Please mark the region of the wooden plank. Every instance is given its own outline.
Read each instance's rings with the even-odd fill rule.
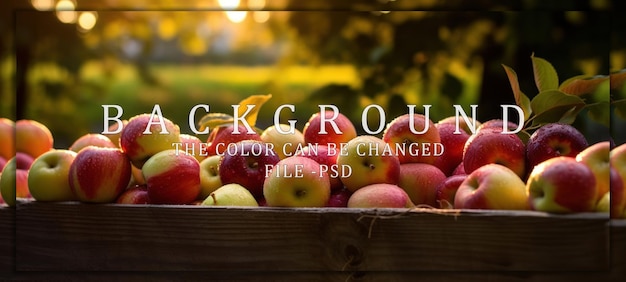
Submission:
[[[16,215],[16,267],[18,271],[221,271],[235,270],[250,272],[320,272],[377,273],[426,271],[430,272],[449,271],[460,273],[477,271],[508,274],[535,272],[608,272],[610,265],[608,219],[598,214],[556,215],[533,212],[466,211],[458,215],[393,209],[373,210],[336,209],[222,208],[191,206],[146,206],[92,205],[73,203],[31,203],[18,204]]]
[[[0,273],[9,273],[13,272],[14,268],[14,221],[15,209],[7,207],[0,207]]]

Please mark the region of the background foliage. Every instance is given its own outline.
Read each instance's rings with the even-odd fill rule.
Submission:
[[[234,14],[222,11],[227,1],[89,1],[73,0],[77,16],[92,11],[97,17],[94,26],[86,30],[79,22],[63,23],[55,9],[36,10],[41,1],[12,1],[13,9],[3,9],[4,16],[15,21],[0,25],[3,40],[0,52],[2,82],[0,116],[37,119],[47,124],[55,135],[55,147],[67,146],[81,134],[102,131],[102,104],[118,104],[124,107],[124,119],[150,110],[155,103],[160,104],[166,116],[181,125],[182,130],[188,133],[187,116],[192,105],[209,103],[213,112],[232,112],[229,106],[252,94],[274,94],[259,114],[259,127],[270,123],[274,109],[284,103],[296,104],[297,113],[282,118],[296,118],[300,129],[319,104],[335,104],[360,127],[361,109],[375,102],[386,108],[388,120],[406,112],[406,104],[432,104],[431,119],[436,120],[454,114],[451,104],[479,104],[478,119],[501,118],[500,105],[517,103],[503,64],[516,71],[520,90],[532,99],[540,92],[535,82],[531,54],[546,59],[555,69],[561,82],[577,75],[608,75],[626,68],[626,47],[623,17],[618,17],[616,4],[608,0],[574,1],[439,1],[429,0],[407,1],[279,1],[241,0],[236,7],[247,16],[238,23]],[[581,109],[572,122],[593,142],[607,139],[610,133],[618,143],[626,142],[624,132],[608,129],[625,126],[619,114],[626,94],[623,85],[605,83],[583,98],[588,103],[607,101],[595,109]]]

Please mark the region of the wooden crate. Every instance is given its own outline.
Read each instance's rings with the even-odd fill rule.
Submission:
[[[334,281],[413,280],[419,277],[431,281],[446,281],[452,279],[464,281],[539,281],[572,280],[607,281],[626,275],[626,221],[612,221],[600,214],[551,215],[537,212],[493,211],[454,211],[443,213],[430,210],[367,209],[344,209],[230,208],[187,206],[140,206],[29,202],[21,204],[15,209],[2,208],[2,227],[14,225],[15,237],[3,231],[1,239],[14,240],[15,248],[2,242],[0,247],[14,257],[0,257],[3,268],[15,268],[14,277],[92,280],[128,279],[152,281],[159,280],[203,280],[210,276],[212,280],[311,280]],[[15,221],[6,220],[14,215]]]

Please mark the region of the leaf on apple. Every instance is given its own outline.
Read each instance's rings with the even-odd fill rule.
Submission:
[[[532,63],[535,82],[539,92],[558,89],[559,85],[559,81],[557,73],[551,63],[544,59],[537,57],[536,58],[533,53],[531,57]]]
[[[621,99],[623,100],[616,101],[612,103],[612,107],[613,105],[615,108],[615,112],[616,116],[622,119],[626,120],[626,99]]]
[[[609,75],[610,81],[610,85],[612,90],[618,90],[622,88],[626,79],[626,69],[624,69],[618,72],[612,73]]]
[[[230,115],[222,113],[209,113],[205,115],[204,115],[199,122],[199,130],[202,131],[207,128],[211,129],[216,127],[228,125],[226,124],[232,124],[234,117]]]
[[[564,93],[558,90],[541,91],[531,102],[531,106],[535,115],[532,120],[532,125],[537,126],[549,123],[556,122],[572,124],[579,112],[584,108],[585,104],[584,100],[577,96]]]
[[[521,90],[519,84],[518,78],[516,72],[511,68],[503,64],[502,63],[503,68],[504,68],[510,83],[514,96],[516,104],[521,108],[524,114],[524,121],[528,120],[528,119],[532,113],[532,109],[530,104],[530,100]]]
[[[238,115],[241,116],[247,111],[247,105],[254,105],[255,107],[250,111],[246,117],[246,120],[250,126],[255,126],[258,114],[260,109],[263,104],[269,100],[273,96],[270,94],[265,95],[252,95],[245,99],[240,102],[239,105]]]
[[[238,116],[243,116],[246,112],[249,105],[255,105],[246,116],[246,120],[249,125],[254,128],[256,123],[258,114],[260,109],[263,104],[269,100],[273,96],[270,94],[265,95],[252,95],[246,98],[239,102]],[[198,123],[200,132],[207,128],[211,129],[216,127],[225,126],[233,123],[234,117],[231,115],[223,113],[209,113],[204,115]]]
[[[608,80],[608,76],[596,76],[592,77],[584,75],[575,76],[565,81],[559,86],[559,90],[567,94],[579,96],[592,93],[604,82]]]

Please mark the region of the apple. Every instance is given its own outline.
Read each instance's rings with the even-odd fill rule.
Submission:
[[[108,129],[109,132],[118,132],[114,134],[102,134],[105,136],[109,138],[112,142],[114,144],[120,148],[120,144],[121,130],[118,131],[120,125],[116,122],[109,126]],[[128,124],[128,120],[124,119],[123,121],[122,119],[122,128],[124,127]]]
[[[467,175],[453,175],[446,178],[436,189],[436,200],[437,204],[435,207],[446,209],[455,208],[453,206],[456,193],[458,189],[462,183],[467,177]]]
[[[589,212],[594,210],[598,201],[597,193],[596,180],[592,170],[586,165],[578,161],[574,158],[561,156],[551,158],[535,166],[529,176],[526,186],[531,204],[534,210],[556,213]]]
[[[464,168],[463,162],[461,162],[454,170],[451,175],[467,175]]]
[[[332,187],[331,190],[331,194],[328,202],[325,207],[347,207],[347,204],[352,193],[348,190],[344,188],[333,191],[332,192]]]
[[[487,164],[496,163],[507,167],[516,173],[521,179],[525,179],[526,167],[526,149],[522,140],[516,134],[504,134],[496,129],[484,129],[471,136],[465,144],[463,158],[463,167],[466,173],[470,174],[479,168]]]
[[[123,192],[116,200],[116,204],[150,204],[150,201],[146,185],[134,185]]]
[[[208,157],[200,162],[200,173],[201,187],[201,191],[199,195],[200,199],[205,199],[214,191],[219,188],[223,186],[220,176],[219,171],[219,167],[221,156],[217,155],[213,155]]]
[[[610,192],[606,192],[601,198],[596,205],[594,211],[596,212],[605,213],[609,214],[611,211],[611,202],[610,197],[611,193]]]
[[[625,143],[613,148],[610,152],[610,167],[616,172],[610,172],[617,175],[610,177],[617,178],[613,181],[618,181],[618,178],[623,183],[622,187],[626,186],[626,143]],[[623,211],[620,216],[619,209],[620,208],[616,208],[615,216],[612,214],[611,216],[619,218],[626,218],[626,191],[616,189],[617,185],[615,187],[611,186],[611,195],[612,204],[616,204],[619,207],[621,203],[624,203]]]
[[[471,129],[469,124],[467,124],[463,118],[454,116],[449,116],[438,121],[436,125],[444,125],[450,124],[454,126],[456,129],[456,124],[458,118],[458,120],[460,129],[466,133],[471,135],[473,131]],[[482,125],[480,121],[476,120],[474,122],[474,127],[476,131],[481,125]]]
[[[264,198],[268,206],[281,207],[322,207],[326,206],[330,198],[330,180],[328,174],[322,170],[320,164],[309,158],[298,156],[291,156],[277,162],[268,173],[262,186]]]
[[[354,125],[346,116],[339,112],[331,111],[323,111],[312,114],[303,129],[304,141],[307,144],[313,144],[326,145],[331,144],[339,146],[339,144],[347,142],[358,136]],[[325,119],[324,126],[324,131],[322,131],[322,115]],[[338,128],[334,129],[333,123]],[[333,119],[332,122],[329,120]]]
[[[35,158],[53,148],[53,137],[49,129],[43,124],[37,121],[33,120],[22,119],[15,122],[15,151],[25,153]]]
[[[69,172],[72,164],[77,155],[75,151],[60,149],[53,149],[37,157],[33,163],[28,174],[28,187],[33,198],[38,201],[73,201],[75,197],[70,186],[69,179]]]
[[[92,146],[110,148],[118,148],[118,146],[113,143],[109,138],[104,135],[95,133],[89,133],[82,136],[75,140],[69,148],[70,151],[78,152],[82,149],[88,146]]]
[[[16,168],[16,158],[11,158],[7,163],[3,169],[1,174],[0,181],[0,193],[5,203],[9,206],[15,206],[16,202],[16,198],[31,198],[31,196],[28,187],[28,170]]]
[[[179,134],[181,145],[180,149],[185,152],[193,156],[200,162],[205,159],[208,155],[207,149],[208,147],[206,143],[204,143],[196,136],[188,134]]]
[[[346,175],[341,174],[341,180],[347,189],[353,193],[362,187],[371,184],[379,183],[398,184],[400,177],[400,161],[396,155],[385,151],[387,144],[381,139],[377,137],[368,135],[361,135],[350,140],[345,146],[345,152],[340,154],[337,158],[337,165],[340,167],[347,167],[351,168],[351,172]]]
[[[471,172],[467,177],[460,185],[456,192],[454,199],[454,208],[459,209],[479,209],[502,210],[529,210],[529,204],[525,184],[516,173],[507,167],[499,164],[491,163],[493,164],[487,164]]]
[[[618,170],[611,167],[610,172],[610,190],[604,194],[610,194],[610,202],[609,206],[610,214],[611,218],[623,218],[626,214],[626,184],[625,179],[621,178],[617,171]]]
[[[232,183],[220,187],[211,193],[201,204],[207,206],[246,206],[257,207],[258,203],[252,194],[244,187],[238,184]]]
[[[328,146],[324,145],[319,145],[315,146],[306,146],[299,150],[294,154],[297,156],[302,156],[313,159],[320,164],[325,166],[328,168],[337,167],[337,158],[340,153],[338,149],[334,151],[330,150]],[[334,191],[340,190],[345,187],[340,178],[341,174],[337,173],[334,173],[329,175],[330,178],[331,190]]]
[[[4,157],[0,156],[0,171],[2,171],[2,170],[6,164],[7,162],[7,161]]]
[[[217,127],[212,130],[207,140],[208,145],[206,154],[209,156],[214,155],[223,155],[227,148],[229,144],[236,143],[240,141],[249,140],[262,141],[261,137],[256,131],[252,132],[248,132],[244,125],[238,125],[238,133],[234,133],[234,125],[227,125],[225,126]]]
[[[550,158],[561,156],[576,157],[576,155],[588,147],[588,143],[583,134],[571,125],[558,123],[551,123],[541,127],[532,133],[526,145],[526,155],[529,169],[531,169],[538,164]]]
[[[120,137],[120,146],[122,150],[128,157],[134,166],[140,169],[149,158],[159,152],[173,148],[173,144],[179,142],[180,129],[175,123],[164,117],[162,122],[156,115],[151,121],[151,114],[141,114],[130,118],[127,124],[123,128]],[[166,128],[161,128],[161,122]],[[147,128],[149,133],[145,133]],[[167,130],[167,134],[163,133]]]
[[[193,156],[182,153],[174,149],[169,149],[157,153],[148,159],[142,168],[142,172],[145,179],[149,197],[152,204],[189,204],[198,198],[201,189],[200,170],[200,164]]]
[[[590,168],[595,176],[596,181],[597,197],[598,202],[610,189],[610,162],[609,158],[610,152],[610,141],[605,141],[596,143],[586,148],[576,155],[576,160],[585,164]]]
[[[18,151],[15,155],[16,167],[18,169],[29,170],[32,165],[34,161],[34,158],[29,155],[25,153],[19,152]]]
[[[414,129],[419,132],[425,131],[420,134],[412,133],[410,125],[411,123],[410,114],[404,114],[392,120],[387,126],[383,134],[382,140],[393,147],[406,145],[406,150],[403,152],[399,152],[398,156],[400,163],[423,163],[434,164],[437,158],[432,152],[426,153],[414,150],[410,150],[410,148],[422,148],[422,146],[435,144],[441,141],[439,133],[433,122],[425,116],[420,114],[414,114],[413,119]]]
[[[487,121],[486,121],[479,126],[477,130],[477,132],[488,129],[493,130],[495,130],[499,132],[502,132],[504,128],[504,120],[500,119],[492,119]],[[506,125],[508,125],[506,127],[508,131],[513,131],[517,129],[518,128],[518,124],[508,121]]]
[[[0,156],[6,160],[11,159],[15,154],[15,123],[11,120],[7,118],[0,117]]]
[[[462,130],[455,134],[456,129],[456,125],[449,123],[437,123],[436,127],[439,133],[441,142],[444,148],[443,154],[436,159],[434,163],[446,176],[451,175],[455,169],[463,160],[463,153],[465,144],[471,135]]]
[[[303,147],[305,143],[304,136],[302,132],[295,128],[292,133],[286,133],[284,134],[279,132],[276,125],[273,125],[268,127],[264,130],[260,136],[261,140],[266,143],[270,143],[274,145],[274,149],[278,155],[280,159],[284,159],[288,156],[294,155],[299,147]],[[277,124],[283,132],[289,132],[290,126],[286,124]]]
[[[267,170],[280,161],[278,156],[273,149],[270,148],[267,143],[260,141],[248,140],[244,140],[230,145],[223,155],[218,169],[222,183],[227,184],[236,183],[246,187],[256,198],[263,197],[263,184],[265,180]]]
[[[369,185],[368,185],[354,192],[349,198],[347,206],[349,208],[410,208],[414,206],[410,199],[409,195],[403,189],[396,185],[384,183],[378,183]]]
[[[446,180],[446,175],[438,168],[436,166],[424,163],[406,163],[400,165],[400,177],[397,185],[406,191],[414,205],[427,205],[433,207],[437,207],[438,205],[436,199],[437,187]]]
[[[129,184],[129,187],[133,185],[142,185],[146,183],[146,182],[143,176],[142,170],[138,168],[131,164],[131,180]]]
[[[82,202],[97,203],[109,203],[114,202],[121,193],[125,190],[129,183],[131,176],[131,166],[129,158],[118,148],[106,148],[89,146],[79,151],[70,167],[69,174],[69,184],[77,200]]]

